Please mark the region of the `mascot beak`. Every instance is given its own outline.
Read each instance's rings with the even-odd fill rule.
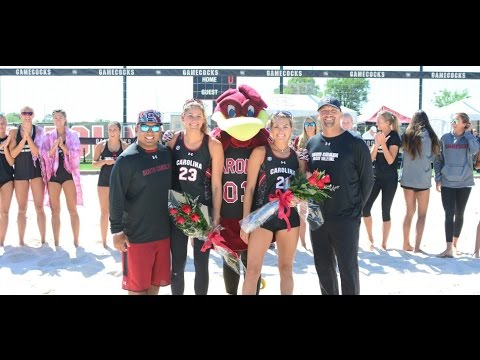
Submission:
[[[234,138],[241,141],[245,141],[249,140],[255,136],[260,130],[260,129],[264,128],[269,116],[265,110],[261,110],[257,117],[246,117],[226,118],[220,111],[216,112],[212,115],[212,119],[217,122],[218,127],[227,133]]]

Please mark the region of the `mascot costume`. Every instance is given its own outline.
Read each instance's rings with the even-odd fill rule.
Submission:
[[[216,99],[217,104],[212,118],[218,125],[210,134],[221,141],[224,151],[224,166],[222,182],[223,196],[221,211],[221,224],[224,228],[221,233],[229,247],[238,253],[246,267],[246,254],[247,246],[240,237],[240,227],[239,222],[243,217],[243,199],[247,176],[247,161],[253,149],[258,146],[267,145],[269,141],[269,132],[264,128],[269,116],[265,109],[267,105],[255,89],[247,85],[240,85],[238,89],[229,89]],[[227,294],[237,294],[240,276],[224,262],[223,267],[223,272],[226,290]]]

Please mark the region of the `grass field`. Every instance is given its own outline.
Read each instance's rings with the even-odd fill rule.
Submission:
[[[99,168],[95,168],[93,167],[91,162],[87,162],[85,163],[81,161],[80,164],[80,171],[97,171],[101,170]]]

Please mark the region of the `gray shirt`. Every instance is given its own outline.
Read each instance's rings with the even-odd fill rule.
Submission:
[[[401,181],[400,182],[401,186],[409,187],[417,189],[427,189],[431,187],[432,169],[431,165],[434,159],[434,156],[431,150],[432,142],[427,130],[423,128],[421,135],[421,154],[416,156],[414,160],[410,153],[404,152],[403,156]]]
[[[434,161],[435,181],[440,182],[442,187],[457,188],[469,187],[474,185],[473,170],[473,154],[477,153],[479,149],[479,144],[473,134],[469,131],[457,137],[453,131],[445,134],[441,137],[441,152],[436,157]]]

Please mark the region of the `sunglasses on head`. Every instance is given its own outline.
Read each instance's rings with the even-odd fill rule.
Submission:
[[[32,111],[23,111],[22,110],[21,115],[27,115],[32,116],[34,112]]]
[[[308,126],[315,127],[316,125],[316,123],[314,122],[306,122],[305,121],[304,126]]]
[[[280,111],[276,112],[273,116],[273,117],[282,116],[289,118],[293,118],[292,114],[288,111]]]
[[[148,132],[150,130],[155,133],[160,132],[161,128],[161,126],[160,125],[156,125],[150,126],[145,124],[141,124],[139,127],[142,132]]]

